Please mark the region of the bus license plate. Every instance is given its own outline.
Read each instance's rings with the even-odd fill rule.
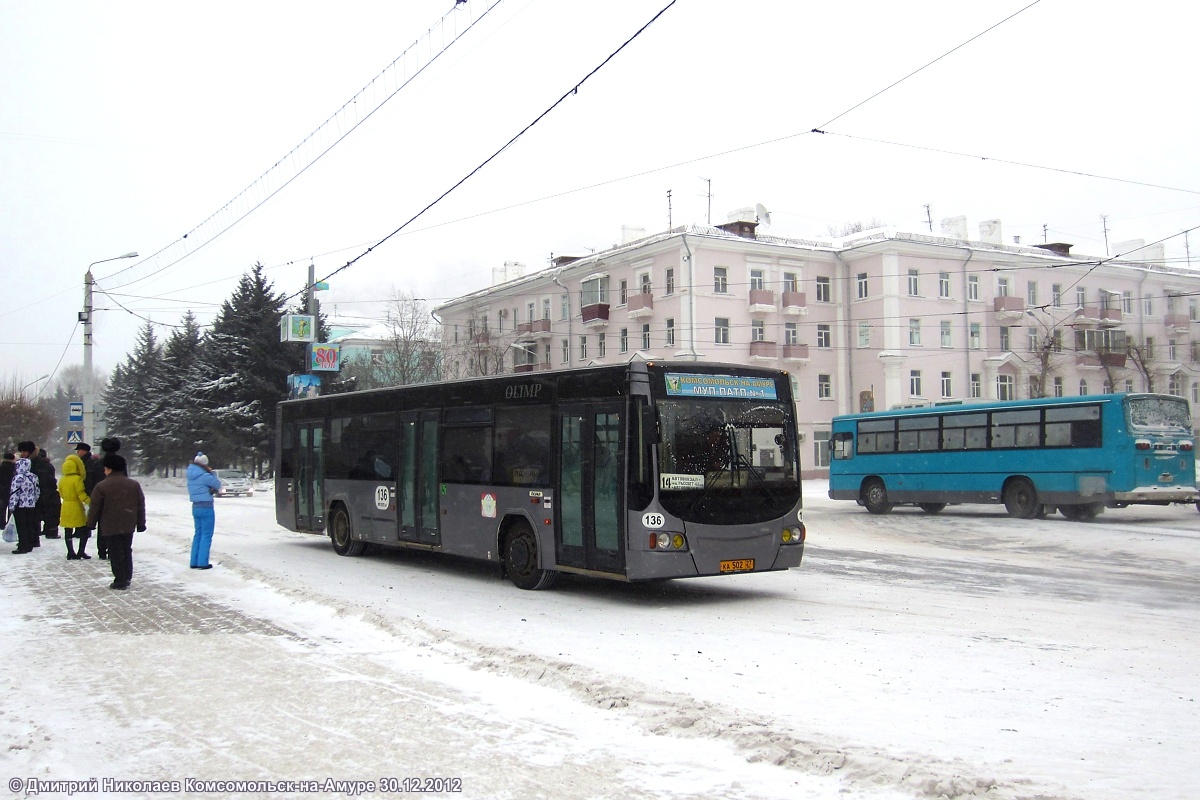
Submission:
[[[742,559],[738,560],[725,560],[720,562],[719,569],[721,573],[737,572],[746,571],[750,571],[754,569],[754,559]]]

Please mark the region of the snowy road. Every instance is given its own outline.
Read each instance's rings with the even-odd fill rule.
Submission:
[[[567,577],[552,592],[522,592],[499,580],[495,567],[423,553],[391,552],[350,559],[335,557],[325,539],[278,529],[269,496],[220,501],[212,572],[186,569],[191,513],[180,489],[148,486],[152,530],[135,541],[135,586],[127,593],[108,592],[105,562],[66,562],[58,541],[27,557],[0,556],[0,581],[7,612],[0,626],[5,661],[0,763],[5,778],[374,780],[411,777],[460,778],[464,798],[910,798],[915,797],[1188,798],[1200,795],[1191,760],[1199,750],[1195,668],[1200,650],[1200,517],[1192,507],[1112,510],[1093,524],[1009,520],[997,507],[952,507],[937,517],[905,508],[883,518],[825,498],[822,482],[806,483],[810,537],[804,566],[792,572],[634,586]]]

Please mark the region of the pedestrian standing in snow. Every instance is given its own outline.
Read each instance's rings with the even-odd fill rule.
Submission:
[[[11,490],[12,480],[15,474],[15,455],[10,452],[4,452],[0,464],[0,530],[7,525],[8,517],[8,502]]]
[[[211,569],[209,557],[211,541],[215,527],[215,513],[213,497],[220,490],[221,484],[208,465],[208,457],[199,451],[187,469],[187,486],[191,502],[194,522],[194,534],[191,552],[190,569]]]
[[[42,536],[47,539],[60,539],[59,531],[61,510],[61,504],[57,489],[57,478],[55,469],[45,450],[39,448],[35,455],[31,457],[31,469],[38,478],[40,487],[39,513]]]
[[[15,523],[18,535],[18,545],[12,554],[26,554],[32,552],[38,535],[39,521],[37,506],[40,492],[38,480],[32,473],[29,458],[21,457],[16,460],[14,476],[11,482],[8,504],[8,511]]]
[[[93,457],[87,465],[87,472],[85,478],[85,491],[89,496],[93,496],[96,485],[104,479],[105,473],[103,466],[103,455],[98,458]],[[101,442],[102,454],[117,453],[121,446],[120,440],[112,437],[106,437]],[[107,542],[98,528],[97,533],[97,555],[102,560],[107,559]]]
[[[41,491],[41,482],[34,467],[34,461],[39,449],[33,441],[27,440],[18,443],[17,448],[18,461],[23,458],[29,462],[30,473],[34,479],[39,482],[39,495]],[[41,545],[42,509],[40,496],[35,511],[35,521],[32,542],[29,546],[36,549]]]
[[[87,521],[88,529],[98,529],[98,535],[107,540],[110,564],[114,579],[109,589],[128,590],[133,572],[132,555],[132,544],[134,532],[144,532],[146,528],[145,498],[140,484],[127,476],[125,459],[116,453],[109,452],[102,461],[106,476],[96,487],[92,496]]]
[[[84,487],[85,466],[79,455],[71,454],[63,462],[62,474],[57,487],[61,502],[60,524],[63,528],[68,560],[91,559],[84,551],[90,535],[87,529],[87,511],[85,507],[90,501]],[[73,539],[78,541],[78,554],[75,549]]]

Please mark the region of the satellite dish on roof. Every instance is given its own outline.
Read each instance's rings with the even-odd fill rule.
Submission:
[[[756,204],[756,211],[757,221],[762,225],[769,226],[771,222],[770,213],[763,204],[760,203]]]

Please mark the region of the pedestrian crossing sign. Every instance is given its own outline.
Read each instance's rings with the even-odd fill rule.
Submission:
[[[67,444],[78,444],[83,442],[83,432],[80,430],[72,430],[67,432]]]

